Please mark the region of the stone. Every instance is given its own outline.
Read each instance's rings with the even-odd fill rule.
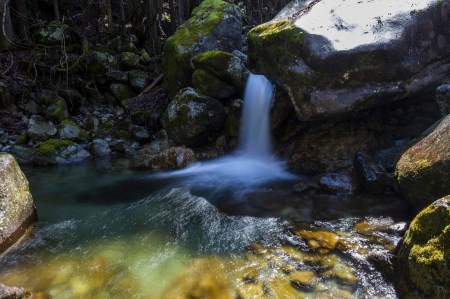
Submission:
[[[117,139],[110,142],[109,145],[111,149],[112,150],[116,152],[121,153],[123,154],[128,152],[129,150],[130,152],[130,147],[127,141],[123,139]]]
[[[240,133],[240,128],[241,118],[242,114],[243,100],[239,99],[234,99],[236,100],[232,100],[228,103],[227,108],[228,112],[225,120],[223,132],[227,137],[239,137]]]
[[[48,46],[63,46],[63,43],[69,44],[70,40],[70,35],[69,26],[59,22],[55,21],[48,25],[39,29],[36,33],[37,42]]]
[[[179,169],[184,168],[197,161],[196,156],[193,150],[189,148],[183,147],[172,147],[168,149],[155,153],[153,148],[146,147],[140,150],[136,155],[134,163],[135,167],[145,167],[150,168],[154,170],[162,170]]]
[[[338,283],[351,286],[355,286],[358,282],[358,278],[351,267],[341,262],[335,264],[334,267],[323,272],[322,277],[325,278],[330,278],[336,280]]]
[[[9,138],[9,133],[2,133],[4,134],[0,134],[0,143],[6,144],[8,142]]]
[[[0,283],[0,299],[32,299],[33,297],[31,293],[22,288],[7,286],[3,284]]]
[[[399,293],[403,298],[450,298],[450,196],[447,196],[434,202],[418,214],[411,223],[405,235],[403,240],[396,249],[396,255],[398,259],[395,278]]]
[[[132,135],[137,141],[142,143],[148,141],[150,138],[150,133],[148,130],[141,126],[138,126],[132,125],[130,128]]]
[[[46,166],[58,164],[58,160],[57,159],[65,149],[75,146],[77,145],[73,142],[68,140],[50,139],[49,140],[42,142],[37,148],[33,149],[33,164],[42,166]]]
[[[112,93],[117,100],[121,102],[127,99],[131,98],[135,96],[135,92],[131,89],[129,85],[125,84],[117,83],[113,83],[109,86]]]
[[[53,123],[45,121],[42,117],[32,117],[29,121],[28,126],[27,133],[30,138],[35,141],[43,141],[47,140],[52,137],[54,137],[57,133],[57,129],[55,125],[53,125]]]
[[[120,54],[121,56],[120,64],[124,67],[126,68],[137,69],[140,67],[140,62],[139,64],[140,58],[140,56],[134,53],[130,52],[123,52]]]
[[[362,184],[362,186],[367,192],[375,194],[380,194],[384,192],[386,188],[387,172],[381,164],[377,163],[367,154],[363,152],[357,152],[355,156],[354,164],[356,172]]]
[[[111,69],[107,69],[106,72],[106,77],[109,81],[117,83],[121,83],[126,84],[130,81],[129,80],[128,72]]]
[[[127,111],[131,116],[131,120],[132,124],[143,126],[159,126],[159,120],[167,107],[167,96],[164,90],[160,89],[154,89],[150,92],[148,92],[126,100],[122,101],[122,105]]]
[[[148,86],[150,81],[150,76],[147,74],[143,72],[134,71],[130,71],[129,74],[129,84],[135,89],[139,91],[145,90],[143,89]]]
[[[68,112],[67,105],[64,99],[60,97],[58,97],[46,110],[46,117],[54,123],[59,124],[62,120],[67,119],[68,115],[69,115]]]
[[[321,253],[324,254],[329,252],[335,248],[337,243],[339,239],[339,236],[331,232],[325,231],[316,231],[298,230],[294,232],[298,236],[306,240],[307,243],[310,248],[316,250]]]
[[[25,111],[31,114],[40,114],[41,112],[41,108],[38,103],[35,102],[37,101],[29,100],[26,104],[24,108]]]
[[[197,90],[190,88],[185,88],[179,92],[175,98],[171,101],[162,117],[161,122],[163,127],[167,132],[170,138],[178,145],[195,146],[203,143],[210,134],[219,129],[224,121],[225,117],[225,110],[221,103],[217,100],[200,94]]]
[[[329,173],[322,175],[319,179],[318,185],[321,189],[334,194],[345,193],[357,193],[359,190],[359,183],[352,174],[348,173]]]
[[[191,86],[191,81],[193,70],[191,59],[200,53],[212,50],[232,51],[234,49],[241,49],[242,43],[242,17],[239,9],[236,5],[220,0],[205,0],[196,8],[193,11],[190,19],[179,27],[175,33],[166,41],[163,51],[162,69],[166,80],[166,88],[170,98],[174,97],[180,89]]]
[[[447,116],[450,112],[450,84],[443,84],[445,85],[440,85],[436,90],[436,100],[437,102],[442,115]]]
[[[218,78],[212,73],[206,70],[198,69],[200,70],[195,70],[192,76],[192,80],[193,86],[207,96],[221,100],[225,100],[230,98],[237,90],[232,86],[223,81]]]
[[[105,157],[110,155],[111,151],[108,142],[102,139],[96,139],[92,141],[92,142],[89,146],[89,151],[93,156],[98,157]]]
[[[74,141],[75,142],[83,142],[87,141],[87,133],[83,130],[74,122],[68,119],[67,119],[63,121],[62,121],[60,125],[59,134],[61,139]]]
[[[395,171],[395,177],[397,189],[404,198],[413,205],[416,210],[420,210],[434,201],[446,195],[450,194],[450,115],[448,115],[437,122],[414,141],[401,156],[397,163]]]
[[[99,52],[101,51],[93,51],[89,65],[89,72],[95,76],[98,81],[102,82],[106,79],[105,74],[108,69],[118,69],[118,65],[117,61],[114,56],[109,53],[105,51]]]
[[[296,271],[292,273],[289,276],[294,287],[299,289],[303,291],[308,291],[314,288],[317,283],[317,278],[314,272],[310,271]]]
[[[9,153],[12,154],[20,165],[31,164],[33,163],[34,156],[33,149],[24,146],[18,145],[14,145],[9,149]]]
[[[416,1],[412,3],[401,1],[393,2],[386,0],[352,0],[324,1],[309,0],[291,2],[271,21],[253,28],[248,34],[249,65],[254,72],[263,74],[286,91],[294,107],[298,120],[307,121],[331,118],[340,115],[382,105],[396,100],[410,98],[415,94],[434,88],[448,77],[450,66],[448,59],[450,55],[450,9],[447,1],[433,0]]]
[[[60,164],[75,163],[83,161],[90,158],[91,154],[87,151],[80,145],[76,144],[65,147],[61,150],[55,158],[55,160],[56,164]]]
[[[37,220],[37,215],[32,196],[29,189],[29,185],[27,179],[12,155],[4,153],[0,153],[0,253],[4,252],[6,249],[12,245],[23,235],[33,222]]]

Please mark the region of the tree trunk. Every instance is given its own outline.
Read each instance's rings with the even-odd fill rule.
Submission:
[[[108,22],[108,28],[111,33],[113,30],[113,25],[114,27],[113,20],[111,4],[110,0],[105,0],[105,4],[107,16]]]
[[[54,16],[55,20],[60,21],[60,14],[59,9],[58,0],[53,0]]]
[[[10,14],[9,5],[10,0],[0,0],[0,19],[1,17],[0,27],[1,31],[0,32],[0,49],[3,50],[9,49],[11,47],[14,36]]]

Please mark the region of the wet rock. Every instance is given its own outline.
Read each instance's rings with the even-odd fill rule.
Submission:
[[[53,123],[45,121],[43,118],[39,117],[32,117],[29,121],[28,126],[27,133],[30,138],[35,141],[44,141],[49,139],[57,134],[57,129],[55,125],[53,125]]]
[[[319,179],[318,185],[321,189],[334,194],[343,193],[357,193],[359,190],[359,183],[353,175],[349,173],[327,173],[329,174],[322,175]]]
[[[231,97],[237,90],[232,86],[223,81],[218,78],[212,73],[206,70],[198,69],[200,70],[195,70],[192,76],[192,80],[194,87],[201,91],[201,92],[207,96],[221,100],[225,100]]]
[[[399,245],[396,251],[398,259],[396,275],[396,280],[399,293],[406,298],[450,298],[450,197],[447,196],[434,202],[418,214],[411,223],[407,231],[403,240]]]
[[[76,142],[83,142],[87,141],[87,136],[86,132],[79,127],[76,123],[68,119],[65,120],[60,123],[60,131],[59,129],[60,138],[66,140],[70,140]]]
[[[410,3],[403,2],[387,3],[381,0],[347,1],[317,1],[309,0],[292,2],[271,21],[253,28],[248,34],[249,64],[258,72],[264,74],[286,90],[300,120],[307,121],[330,118],[353,111],[357,111],[384,104],[390,101],[407,98],[428,88],[433,88],[447,77],[450,67],[448,60],[450,56],[450,34],[447,29],[450,25],[448,1],[433,0]],[[360,14],[350,13],[358,10]],[[359,18],[362,13],[365,17]]]
[[[118,83],[113,83],[109,85],[111,91],[115,98],[121,102],[125,100],[133,97],[136,95],[134,91],[131,89],[129,85]]]
[[[55,99],[55,100],[46,110],[46,117],[54,123],[59,124],[62,120],[67,119],[68,115],[68,111],[66,103],[64,99],[60,97],[59,97]]]
[[[25,232],[28,228],[37,218],[36,211],[31,193],[30,194],[28,182],[26,178],[13,156],[9,154],[0,153],[0,253],[4,251],[18,240]]]
[[[111,150],[107,141],[102,139],[97,139],[93,140],[89,147],[89,151],[93,156],[98,157],[105,157],[110,155],[111,151]]]
[[[157,170],[162,169],[177,169],[184,168],[193,163],[196,162],[196,156],[193,150],[189,148],[181,147],[172,147],[157,153],[154,152],[155,148],[147,147],[140,150],[136,155],[134,163],[135,167],[146,167]]]
[[[310,271],[295,271],[289,275],[291,282],[294,287],[299,289],[308,291],[314,288],[317,283],[317,278],[314,272]]]
[[[437,102],[442,115],[447,116],[450,112],[450,84],[446,84],[439,86],[436,90],[436,100]]]
[[[220,128],[225,118],[225,111],[223,106],[218,100],[202,95],[198,91],[191,88],[185,88],[179,92],[175,98],[170,103],[161,120],[162,126],[167,132],[169,136],[176,144],[180,145],[195,146],[203,143],[209,135]]]
[[[119,55],[121,55],[121,59],[120,64],[124,67],[134,69],[138,69],[140,65],[139,64],[140,56],[134,53],[128,52],[123,52]]]
[[[305,240],[310,248],[318,251],[323,254],[329,252],[335,248],[339,239],[339,236],[331,232],[323,231],[314,231],[298,230],[294,233]]]
[[[386,171],[382,165],[377,163],[367,154],[363,152],[357,152],[355,156],[354,164],[356,172],[362,184],[362,186],[367,192],[375,194],[379,194],[383,193],[386,188],[386,183],[387,177]]]
[[[22,288],[7,286],[3,284],[0,283],[0,299],[32,299],[33,297],[31,293]]]
[[[144,127],[138,126],[134,126],[134,125],[130,127],[130,128],[132,135],[137,141],[142,143],[148,141],[150,138],[150,132],[146,129]]]
[[[418,211],[440,197],[450,194],[450,114],[436,123],[422,134],[401,156],[396,166],[395,174],[397,187],[400,192]]]
[[[339,283],[351,286],[355,286],[358,282],[358,279],[353,270],[351,267],[341,262],[340,263],[336,263],[334,267],[330,269],[323,272],[322,276],[327,279],[327,278],[336,280]]]
[[[229,102],[227,108],[228,108],[228,112],[224,125],[223,133],[228,137],[238,137],[240,133],[240,123],[242,114],[242,110],[243,100],[239,99],[236,99]]]
[[[181,88],[191,86],[191,80],[193,69],[191,63],[191,59],[200,53],[212,50],[232,51],[234,49],[240,49],[242,41],[242,17],[239,9],[236,5],[220,0],[205,0],[192,12],[191,18],[181,26],[177,30],[167,41],[163,50],[163,71],[166,81],[166,86],[170,98],[174,97]]]
[[[134,71],[130,71],[129,74],[129,83],[131,86],[132,87],[137,90],[140,91],[144,90],[144,88],[148,86],[150,80],[150,76],[147,74],[143,72]]]

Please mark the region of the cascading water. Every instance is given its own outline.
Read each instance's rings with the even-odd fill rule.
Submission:
[[[269,80],[262,75],[250,74],[247,84],[245,93],[241,128],[240,143],[237,153],[214,160],[195,164],[185,169],[160,175],[160,177],[180,177],[183,183],[198,188],[207,188],[213,191],[221,191],[225,189],[234,193],[245,193],[264,183],[275,181],[295,179],[294,175],[286,171],[283,162],[276,159],[273,155],[271,150],[269,117],[271,102],[273,95],[273,86]]]

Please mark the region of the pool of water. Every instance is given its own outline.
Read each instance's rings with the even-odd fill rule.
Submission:
[[[381,256],[393,248],[399,240],[409,217],[406,206],[395,197],[343,197],[294,192],[290,183],[259,186],[243,194],[209,192],[203,188],[199,190],[178,175],[171,176],[131,170],[121,161],[99,161],[53,168],[25,168],[40,219],[28,238],[0,258],[0,283],[24,287],[34,293],[34,298],[397,298],[393,286],[370,260],[371,256]]]

